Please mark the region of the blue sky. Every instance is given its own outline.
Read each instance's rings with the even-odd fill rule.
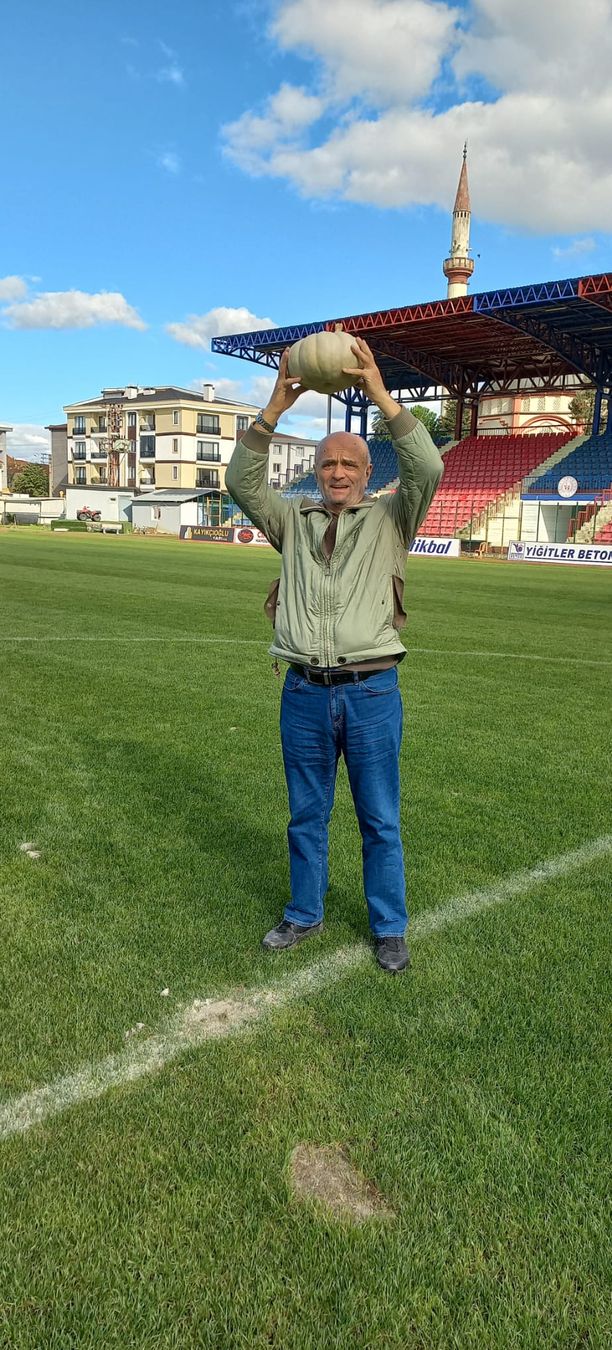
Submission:
[[[0,422],[13,424],[12,452],[32,456],[45,444],[44,424],[61,420],[63,403],[94,395],[105,385],[215,382],[219,392],[265,401],[267,381],[257,367],[209,353],[212,332],[330,317],[445,295],[441,265],[450,241],[450,215],[465,135],[469,143],[476,270],[472,290],[612,268],[611,0],[582,0],[578,43],[573,0],[463,0],[216,0],[127,0],[85,5],[81,0],[23,0],[4,15],[2,193],[0,220]],[[323,411],[313,398],[293,420],[295,432],[316,433]]]

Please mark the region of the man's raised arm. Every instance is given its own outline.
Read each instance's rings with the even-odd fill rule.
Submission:
[[[225,487],[250,520],[265,533],[270,543],[281,552],[285,520],[291,508],[288,501],[268,486],[269,444],[279,419],[295,402],[304,389],[301,382],[288,376],[287,369],[289,349],[285,349],[281,358],[277,380],[267,405],[237,443],[225,475]]]
[[[356,376],[355,383],[362,388],[372,402],[376,404],[387,423],[392,441],[398,456],[399,487],[394,494],[385,499],[385,504],[407,548],[416,534],[419,526],[425,516],[443,473],[443,461],[424,425],[391,397],[386,388],[372,352],[364,339],[356,338],[352,347],[360,365],[345,371]]]

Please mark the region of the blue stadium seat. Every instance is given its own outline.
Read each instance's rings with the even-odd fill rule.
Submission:
[[[529,483],[529,492],[535,494],[556,494],[560,477],[570,475],[578,480],[578,491],[605,490],[612,484],[612,429],[589,438],[539,477]]]

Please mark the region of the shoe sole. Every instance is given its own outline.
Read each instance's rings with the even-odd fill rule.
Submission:
[[[301,935],[296,935],[292,942],[280,946],[266,943],[265,938],[262,942],[262,947],[264,951],[281,952],[291,950],[297,945],[308,938],[318,936],[323,930],[324,926],[322,923],[310,928]]]

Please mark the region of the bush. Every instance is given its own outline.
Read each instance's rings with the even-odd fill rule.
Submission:
[[[82,522],[74,520],[68,520],[61,518],[52,522],[51,527],[52,530],[58,529],[67,530],[71,532],[86,532],[87,528],[87,522]]]

